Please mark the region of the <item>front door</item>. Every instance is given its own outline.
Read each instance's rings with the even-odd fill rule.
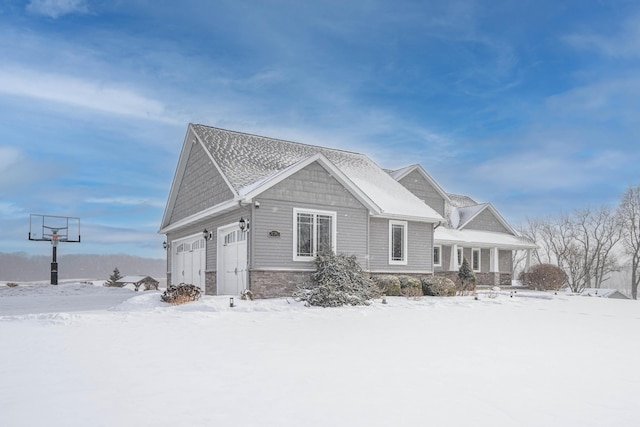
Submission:
[[[240,230],[237,224],[219,229],[219,242],[221,246],[219,252],[221,257],[218,275],[218,295],[238,295],[247,288],[247,232]]]

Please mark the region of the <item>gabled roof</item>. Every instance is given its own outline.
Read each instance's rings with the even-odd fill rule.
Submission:
[[[205,215],[210,215],[228,208],[239,201],[248,201],[287,177],[313,162],[318,162],[376,216],[431,222],[442,221],[442,217],[392,178],[370,159],[365,155],[341,150],[308,145],[266,137],[231,131],[199,124],[190,124],[188,134],[193,133],[195,137],[194,143],[200,143],[234,195],[234,199],[211,208],[173,224],[165,223],[175,202],[178,173],[184,173],[184,164],[188,156],[184,148],[174,180],[161,232],[186,224]],[[193,142],[185,140],[185,148]]]
[[[397,181],[399,181],[406,176],[415,171],[421,174],[425,179],[444,199],[446,201],[451,203],[450,197],[431,175],[419,164],[415,164],[393,171],[388,171],[389,175]]]
[[[517,231],[511,227],[498,211],[489,203],[457,208],[454,209],[458,216],[458,223],[453,228],[462,229],[466,226],[484,211],[489,211],[498,221],[502,225],[513,235],[518,235]],[[452,226],[453,224],[453,218],[454,214],[452,212]]]

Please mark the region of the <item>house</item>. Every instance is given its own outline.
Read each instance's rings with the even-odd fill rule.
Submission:
[[[364,270],[372,274],[405,274],[421,276],[456,272],[458,260],[467,255],[479,273],[511,275],[511,250],[533,247],[518,236],[491,205],[478,205],[470,199],[448,195],[419,165],[396,171],[385,171],[365,155],[341,150],[302,144],[190,123],[183,145],[159,232],[166,235],[168,284],[191,283],[204,288],[207,294],[236,295],[249,288],[257,298],[290,295],[296,284],[308,281],[315,268],[314,257],[322,249],[329,248],[336,252],[355,255]]]
[[[601,288],[586,288],[579,294],[582,296],[590,296],[603,298],[622,299],[630,299],[629,297],[619,291],[615,289]]]
[[[512,281],[513,261],[513,251],[520,250],[527,251],[527,268],[530,263],[531,250],[537,248],[535,244],[524,239],[516,232],[490,203],[478,203],[469,197],[446,193],[438,183],[419,165],[414,165],[395,171],[390,171],[389,174],[446,219],[434,232],[434,273],[455,279],[463,258],[467,259],[476,275],[476,284],[480,286],[510,286]]]

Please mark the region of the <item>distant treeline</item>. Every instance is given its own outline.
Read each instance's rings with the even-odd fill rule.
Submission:
[[[121,254],[99,255],[95,254],[81,255],[58,255],[58,276],[59,280],[72,279],[84,279],[107,280],[116,266],[123,276],[130,275],[149,275],[156,278],[162,278],[166,276],[166,261],[162,259],[153,259]],[[13,281],[20,282],[50,280],[51,256],[31,256],[25,253],[0,253],[0,281]]]

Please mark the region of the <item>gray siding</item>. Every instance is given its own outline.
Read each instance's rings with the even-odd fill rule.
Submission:
[[[172,232],[167,235],[167,241],[169,242],[197,234],[202,233],[205,228],[212,232],[213,240],[207,241],[206,254],[206,266],[205,271],[216,271],[217,267],[217,228],[238,222],[241,216],[249,219],[250,211],[249,206],[229,212],[225,213],[215,218],[203,220],[193,223],[178,230]],[[167,266],[169,273],[172,266],[173,244],[167,252]]]
[[[408,222],[408,244],[407,265],[389,265],[389,220],[380,218],[371,218],[370,223],[370,270],[373,272],[421,272],[428,273],[433,271],[433,224],[429,223]]]
[[[318,163],[313,163],[260,195],[256,200],[260,203],[260,207],[253,210],[252,233],[253,233],[252,268],[287,269],[315,269],[313,262],[293,261],[293,233],[294,226],[293,209],[298,208],[319,210],[336,212],[337,252],[356,256],[363,268],[367,269],[367,244],[368,210]],[[279,237],[268,237],[271,231],[279,232]]]
[[[485,209],[468,224],[464,228],[464,229],[485,231],[511,234],[489,210]]]
[[[169,223],[173,223],[215,205],[232,198],[233,194],[216,168],[200,144],[196,143],[192,147],[181,182],[179,184],[175,202]]]
[[[409,174],[398,182],[423,201],[443,217],[445,216],[445,200],[436,190],[424,177],[421,173],[415,170]]]
[[[505,273],[511,273],[513,270],[513,258],[511,250],[499,250],[499,268],[500,272]]]

